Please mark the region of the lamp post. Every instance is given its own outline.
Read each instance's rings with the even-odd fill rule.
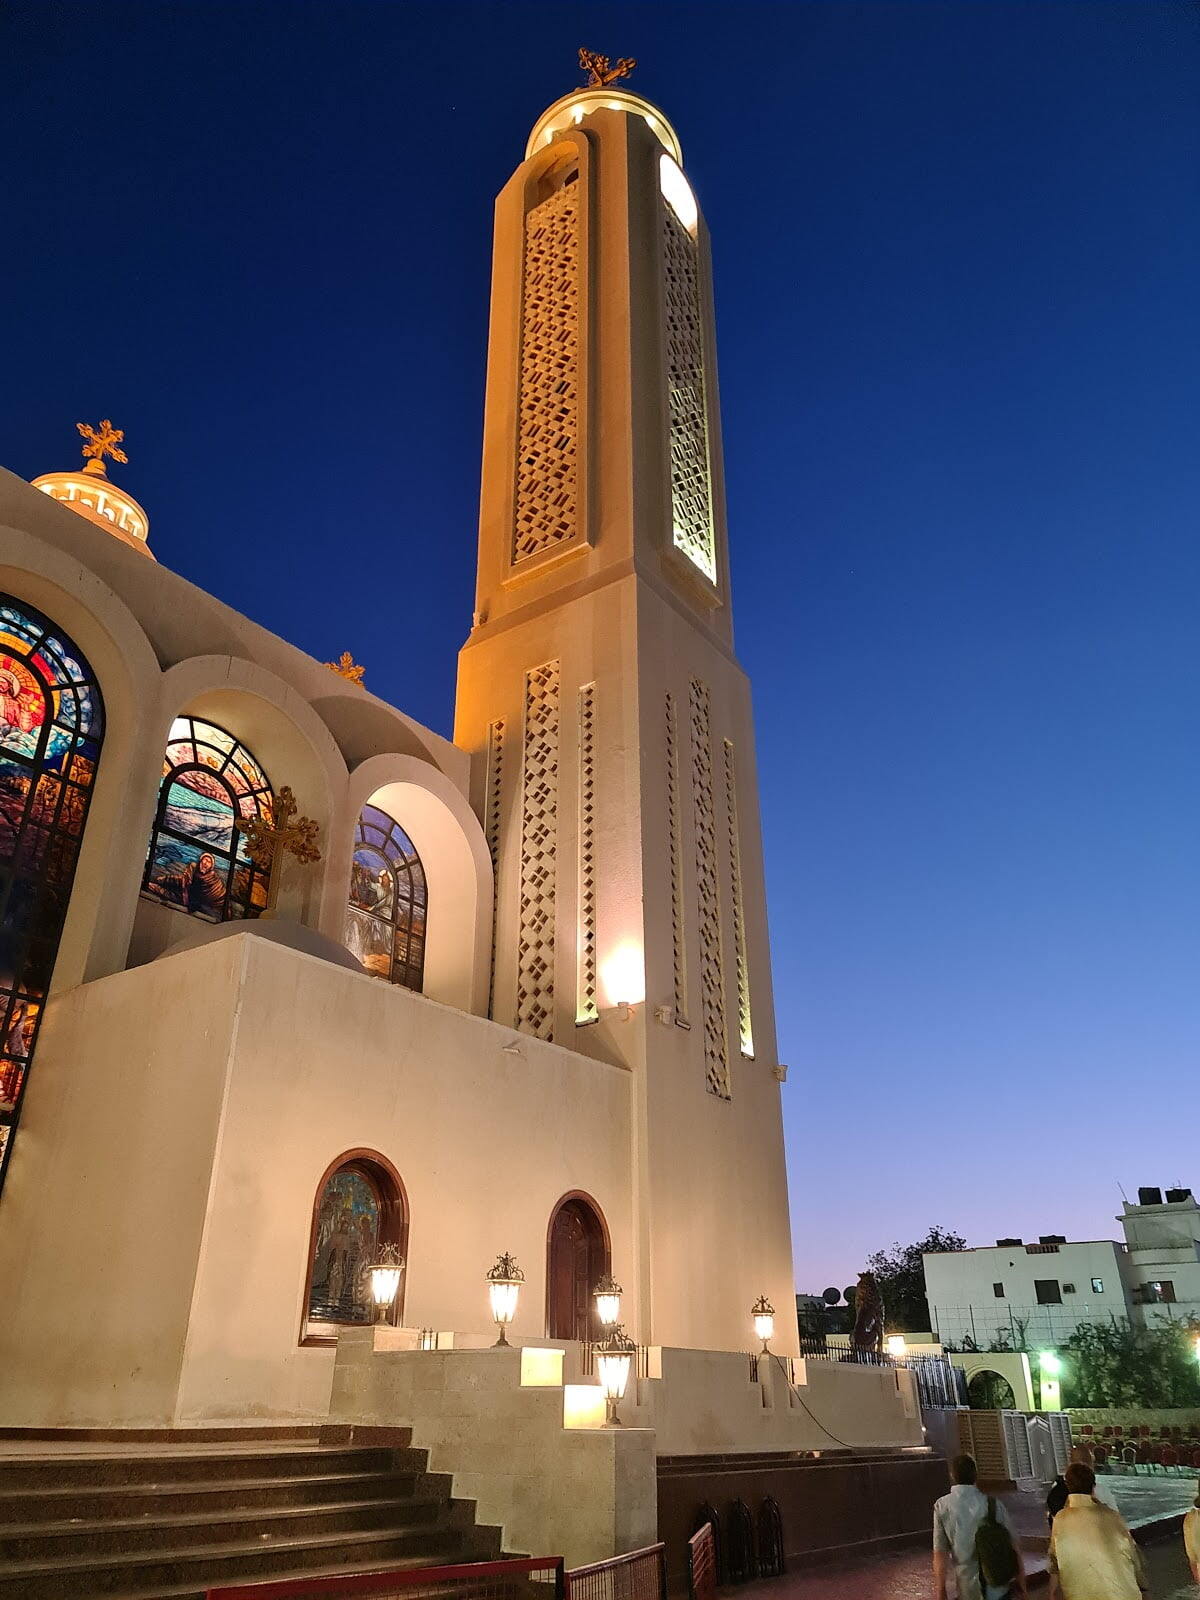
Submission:
[[[606,1428],[622,1426],[618,1413],[619,1402],[624,1397],[628,1384],[632,1362],[637,1346],[626,1334],[620,1325],[614,1325],[597,1353],[596,1363],[598,1374],[606,1399]]]
[[[1040,1410],[1045,1411],[1061,1411],[1061,1391],[1059,1379],[1062,1369],[1061,1358],[1052,1350],[1039,1352],[1040,1381],[1039,1386]]]
[[[375,1323],[388,1323],[397,1298],[401,1277],[405,1267],[405,1261],[394,1244],[386,1243],[381,1247],[378,1257],[368,1268],[368,1276]]]
[[[774,1336],[774,1307],[762,1294],[752,1307],[752,1313],[755,1336],[762,1341],[762,1352],[767,1353],[769,1340]]]
[[[524,1274],[513,1256],[506,1252],[498,1257],[497,1261],[487,1274],[491,1311],[493,1319],[500,1331],[495,1347],[508,1346],[505,1327],[513,1322],[517,1307],[520,1289],[524,1281]]]
[[[607,1272],[597,1282],[593,1290],[593,1297],[598,1321],[601,1327],[608,1330],[616,1326],[620,1318],[620,1302],[623,1291],[621,1285]]]

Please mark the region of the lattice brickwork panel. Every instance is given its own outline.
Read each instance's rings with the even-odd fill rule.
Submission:
[[[499,870],[502,803],[504,721],[496,720],[489,725],[488,734],[485,809],[485,832],[493,869],[494,890],[488,1016],[494,1016],[495,973],[499,910]]]
[[[666,323],[666,349],[670,436],[673,543],[712,581],[716,582],[716,556],[713,530],[697,245],[665,200],[662,204]]]
[[[709,1091],[723,1098],[730,1099],[730,1080],[726,1031],[720,896],[717,871],[716,824],[710,722],[709,691],[700,680],[691,681],[692,756],[697,889],[700,938],[699,959],[706,1085]]]
[[[746,943],[735,763],[733,744],[727,739],[724,743],[724,769],[727,809],[729,867],[734,915],[734,932],[740,1052],[743,1057],[753,1058],[754,1052],[748,960]]]
[[[527,673],[525,690],[520,889],[517,976],[517,1027],[545,1040],[553,1037],[554,1014],[555,909],[560,708],[560,663],[553,660]]]
[[[578,876],[579,926],[577,997],[577,1023],[589,1023],[599,1019],[597,964],[594,743],[595,737],[595,684],[582,686],[579,692],[579,872]]]
[[[686,931],[683,880],[683,858],[680,822],[680,788],[677,721],[674,697],[669,691],[666,696],[666,713],[665,726],[667,769],[667,790],[674,985],[673,999],[675,1023],[682,1027],[688,1027]]]
[[[577,530],[579,293],[579,203],[577,183],[565,185],[526,215],[525,227],[518,457],[513,562],[524,560],[570,538]]]

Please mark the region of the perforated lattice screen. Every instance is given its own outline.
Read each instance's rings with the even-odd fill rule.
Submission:
[[[670,436],[673,543],[709,578],[716,581],[716,558],[712,519],[702,331],[698,274],[697,245],[665,200],[662,204],[666,323],[666,351]]]
[[[707,1090],[723,1098],[731,1098],[725,1016],[720,899],[716,862],[716,828],[708,687],[699,680],[691,681],[693,784],[695,819],[696,874],[699,921],[699,962]]]
[[[552,1039],[554,1019],[554,967],[558,785],[560,726],[560,662],[552,660],[526,674],[517,991],[517,1027],[542,1039]]]
[[[573,536],[577,526],[579,301],[579,224],[578,183],[563,186],[528,213],[525,220],[518,459],[513,562],[523,561]]]

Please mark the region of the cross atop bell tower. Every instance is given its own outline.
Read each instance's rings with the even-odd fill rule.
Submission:
[[[636,1292],[642,1341],[739,1348],[740,1326],[706,1327],[705,1274],[739,1276],[732,1303],[793,1293],[749,690],[733,651],[709,240],[676,134],[661,109],[617,83],[621,66],[587,52],[580,63],[594,80],[551,105],[534,124],[523,159],[496,201],[475,623],[460,657],[455,739],[475,757],[473,798],[490,843],[496,887],[491,1015],[513,1029],[631,1072],[636,1111]]]

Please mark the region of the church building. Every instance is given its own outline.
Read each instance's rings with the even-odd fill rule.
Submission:
[[[794,1285],[750,692],[734,648],[709,242],[676,132],[658,107],[612,82],[595,81],[544,112],[496,203],[476,596],[459,664],[453,743],[369,693],[353,664],[316,661],[170,571],[169,532],[152,554],[151,518],[126,489],[119,429],[83,427],[85,465],[28,482],[0,471],[0,1425],[12,1431],[403,1425],[504,1530],[505,1546],[594,1558],[654,1535],[654,1460],[718,1452],[920,1448],[920,1417],[908,1372],[797,1360]],[[418,1373],[488,1363],[484,1405],[512,1386],[608,1486],[609,1521],[585,1532],[503,1499],[470,1441],[430,1415]],[[618,1430],[607,1430],[594,1359],[606,1302],[597,1287],[619,1293],[619,1320],[637,1352]],[[764,1302],[779,1309],[766,1362],[748,1364]],[[369,1269],[403,1263],[378,1305]]]

